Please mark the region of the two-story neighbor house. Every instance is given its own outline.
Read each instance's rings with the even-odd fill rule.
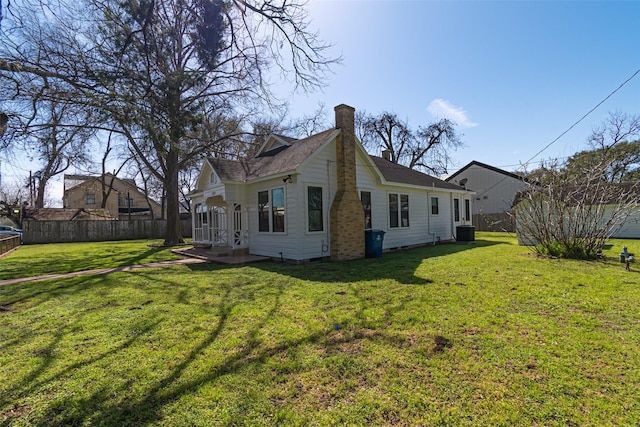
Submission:
[[[113,218],[124,220],[131,219],[149,219],[161,217],[161,204],[149,198],[140,190],[132,179],[120,179],[107,172],[104,176],[104,183],[112,188],[107,197],[105,208]],[[64,208],[74,208],[93,209],[101,207],[103,195],[102,186],[102,177],[98,176],[72,175],[64,175],[64,193],[63,202]]]
[[[512,218],[505,213],[511,212],[514,199],[517,193],[528,187],[526,179],[519,175],[476,161],[472,161],[455,173],[445,179],[446,181],[460,185],[475,192],[474,201],[472,210],[473,224],[481,230],[514,231]]]
[[[195,190],[191,194],[194,243],[241,248],[251,254],[301,261],[329,257],[333,260],[361,259],[365,253],[365,229],[384,230],[383,250],[455,240],[456,226],[461,225],[469,218],[473,194],[462,187],[368,154],[356,138],[354,128],[354,109],[346,105],[335,106],[336,127],[300,140],[273,135],[264,143],[254,158],[242,160],[208,158],[203,164]]]

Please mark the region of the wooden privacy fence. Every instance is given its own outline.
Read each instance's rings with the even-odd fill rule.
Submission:
[[[145,239],[163,239],[166,234],[167,220],[135,220],[129,221],[125,220],[103,221],[44,221],[24,220],[23,225],[23,243],[27,244],[46,243],[57,243],[124,240]],[[191,237],[191,219],[181,220],[182,237]]]
[[[515,224],[512,216],[505,212],[506,213],[484,214],[474,214],[472,220],[473,225],[476,227],[476,231],[480,231],[515,232]]]
[[[20,245],[20,236],[18,235],[11,235],[13,236],[0,237],[0,255],[6,253],[16,247]]]

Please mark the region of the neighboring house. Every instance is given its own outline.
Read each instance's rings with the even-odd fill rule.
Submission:
[[[459,186],[393,163],[383,158],[368,155],[354,134],[354,108],[344,105],[335,106],[336,127],[300,140],[273,135],[262,145],[254,158],[243,160],[208,158],[203,164],[195,190],[189,196],[192,202],[194,244],[209,244],[240,249],[252,254],[299,261],[329,257],[333,260],[361,259],[365,254],[365,229],[384,230],[383,250],[455,240],[456,227],[470,222],[472,193]]]
[[[23,208],[23,220],[44,221],[106,221],[115,220],[106,209],[64,208]]]
[[[511,210],[516,194],[528,187],[527,180],[522,176],[476,161],[472,161],[455,173],[448,177],[446,181],[458,184],[475,192],[472,215],[474,225],[482,230],[513,231],[513,223],[508,214]]]
[[[120,179],[107,172],[104,177],[107,188],[111,185],[112,189],[107,198],[105,208],[113,218],[122,220],[133,219],[157,219],[161,217],[161,205],[157,202],[146,197],[144,193],[138,188],[133,179]],[[64,175],[64,208],[89,209],[95,209],[102,207],[102,180],[100,176]]]
[[[559,228],[552,231],[554,235],[562,235],[568,232],[575,232],[562,230],[560,227],[570,230],[580,229],[574,226],[575,218],[585,221],[593,219],[593,223],[601,227],[611,220],[615,214],[617,219],[611,221],[618,226],[611,230],[610,238],[619,238],[640,239],[640,185],[636,182],[622,182],[608,185],[618,188],[630,197],[621,205],[618,197],[615,192],[605,191],[598,202],[589,204],[581,211],[574,210],[572,202],[564,209],[559,210],[567,218],[559,219],[545,208],[549,204],[539,202],[532,207],[529,196],[539,194],[543,202],[547,199],[543,190],[529,190],[518,193],[514,202],[514,207],[516,223],[516,233],[519,245],[535,245],[540,243],[532,234],[526,231],[531,228],[530,222],[545,221],[545,227],[549,224],[557,224]],[[568,187],[568,194],[572,195],[566,199],[582,200],[586,192],[580,188]],[[627,206],[621,210],[619,206]],[[591,226],[585,228],[591,231]],[[534,225],[533,230],[538,229]],[[576,206],[581,203],[576,202]]]

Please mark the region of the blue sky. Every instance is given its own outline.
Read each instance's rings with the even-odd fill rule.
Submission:
[[[309,0],[311,28],[318,31],[321,39],[334,43],[332,54],[344,56],[343,64],[334,67],[324,90],[290,97],[291,114],[296,117],[313,113],[322,102],[331,115],[334,106],[343,103],[374,114],[389,110],[408,121],[412,127],[428,124],[442,117],[448,117],[459,123],[465,146],[452,154],[456,162],[450,173],[475,160],[508,170],[521,170],[520,164],[530,161],[528,168],[536,167],[538,161],[551,158],[564,158],[586,148],[585,142],[594,127],[600,125],[612,110],[640,115],[640,75],[635,77],[578,125],[534,159],[536,154],[560,135],[640,68],[640,1],[465,1],[389,0]],[[27,176],[29,166],[12,164],[2,157],[2,182]],[[50,195],[58,204],[62,193],[62,178],[51,182]]]
[[[291,98],[291,110],[295,115],[310,114],[322,102],[331,113],[334,106],[343,103],[371,113],[392,111],[415,127],[428,124],[444,116],[457,121],[466,146],[452,154],[457,163],[452,172],[474,160],[512,171],[531,159],[529,170],[540,160],[566,157],[586,148],[586,140],[594,127],[600,125],[613,110],[640,115],[640,74],[634,78],[579,124],[537,157],[533,157],[606,97],[640,68],[640,2],[590,1],[479,1],[311,0],[309,9],[312,26],[322,38],[334,44],[333,53],[344,57],[343,65],[336,66],[322,92],[296,95]]]

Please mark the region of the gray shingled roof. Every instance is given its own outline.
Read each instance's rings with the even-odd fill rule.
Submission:
[[[281,173],[290,172],[295,169],[325,143],[330,136],[337,129],[333,128],[304,139],[296,140],[291,139],[291,146],[270,156],[239,160],[232,160],[216,158],[209,158],[208,160],[222,181],[244,182]],[[447,182],[423,173],[375,156],[370,156],[376,166],[387,181],[405,184],[445,189],[462,190],[461,186]]]
[[[451,181],[459,175],[468,169],[474,166],[478,166],[479,168],[483,168],[510,177],[527,182],[529,182],[528,178],[517,174],[513,172],[506,171],[502,169],[477,161],[473,160],[468,164],[463,167],[459,170],[446,178],[446,181]]]
[[[328,137],[337,129],[333,128],[301,140],[292,140],[292,145],[272,156],[262,157],[240,160],[231,160],[216,158],[209,158],[208,160],[214,168],[219,177],[224,181],[235,181],[242,182],[278,174],[291,171],[295,169],[327,141]]]
[[[409,168],[392,162],[383,158],[375,156],[370,156],[386,180],[392,182],[414,185],[433,187],[444,189],[463,190],[462,186],[447,182],[421,172]]]

